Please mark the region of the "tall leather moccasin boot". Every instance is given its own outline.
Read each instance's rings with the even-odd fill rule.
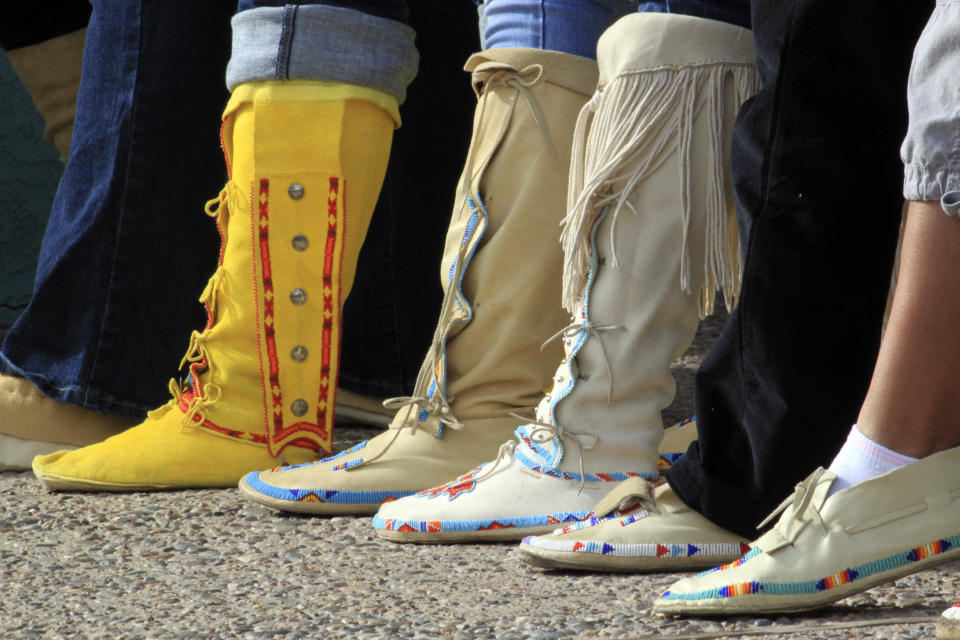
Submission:
[[[77,31],[33,45],[12,50],[6,53],[11,65],[30,94],[36,108],[45,121],[45,137],[59,150],[61,161],[66,162],[71,144],[77,96],[80,82],[83,52],[87,29]]]
[[[669,365],[691,344],[701,315],[708,313],[717,287],[735,298],[739,269],[732,187],[727,164],[732,126],[738,106],[754,91],[756,80],[750,31],[718,22],[679,15],[650,13],[625,16],[606,31],[598,42],[599,88],[580,114],[574,138],[567,215],[563,234],[565,261],[563,302],[573,315],[570,324],[557,335],[566,351],[549,392],[537,406],[536,419],[516,429],[517,441],[506,443],[495,460],[441,487],[384,506],[373,521],[379,535],[400,541],[518,540],[526,534],[549,532],[560,524],[590,517],[594,505],[620,481],[635,478],[658,479],[663,426],[660,411],[671,403],[676,386]]]
[[[239,486],[254,501],[284,510],[317,513],[373,513],[383,503],[433,486],[470,469],[494,454],[517,424],[510,412],[531,411],[549,383],[558,352],[539,350],[544,339],[563,326],[567,319],[557,297],[561,282],[562,254],[557,244],[566,194],[570,146],[578,113],[597,83],[596,62],[585,58],[545,50],[502,48],[475,54],[466,64],[478,97],[471,144],[458,188],[441,267],[445,296],[432,345],[421,368],[413,395],[390,403],[397,411],[388,431],[330,459],[298,468],[249,474]]]
[[[35,458],[32,469],[48,488],[66,490],[126,490],[234,486],[245,473],[282,462],[303,463],[330,449],[339,356],[341,309],[353,281],[356,262],[385,172],[394,126],[399,120],[396,99],[380,91],[338,83],[288,81],[239,84],[225,110],[222,139],[231,178],[223,192],[206,206],[223,236],[220,264],[200,298],[208,310],[208,326],[193,334],[183,363],[188,373],[182,382],[171,381],[172,400],[143,423],[97,445]]]

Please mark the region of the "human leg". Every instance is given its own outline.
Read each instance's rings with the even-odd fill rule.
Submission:
[[[244,471],[268,465],[282,455],[296,462],[311,458],[313,450],[328,449],[338,361],[340,308],[352,282],[356,259],[383,176],[397,105],[416,65],[411,29],[399,23],[335,7],[253,8],[234,17],[234,49],[227,75],[234,94],[225,114],[222,138],[231,179],[219,198],[208,204],[208,213],[217,218],[223,241],[220,265],[203,294],[209,319],[203,332],[194,332],[184,364],[190,365],[187,380],[170,384],[175,398],[139,426],[100,445],[35,461],[34,470],[52,488],[120,489],[231,485]],[[366,41],[365,56],[352,65],[335,65],[343,50]],[[314,46],[317,36],[329,45],[325,49]],[[289,81],[290,74],[310,77],[314,79]],[[366,77],[376,86],[357,85]]]
[[[554,378],[553,389],[539,402],[535,423],[519,422],[518,443],[507,442],[494,462],[438,488],[383,506],[373,522],[382,536],[405,541],[516,539],[527,533],[549,531],[559,523],[583,518],[614,481],[640,476],[656,480],[663,427],[660,412],[671,400],[675,385],[668,366],[688,345],[697,327],[698,311],[708,312],[717,288],[724,288],[733,298],[736,290],[736,236],[732,231],[732,192],[724,168],[724,149],[738,104],[753,91],[752,53],[747,32],[737,27],[689,17],[646,14],[626,16],[604,32],[599,44],[600,88],[581,113],[575,137],[565,238],[564,302],[575,318],[560,334],[566,354]]]
[[[211,189],[223,179],[209,168],[217,161],[216,140],[203,113],[215,114],[226,98],[224,90],[208,81],[225,67],[230,9],[212,2],[186,3],[175,11],[169,3],[112,4],[95,2],[87,38],[84,78],[79,93],[70,162],[61,180],[41,249],[32,301],[5,337],[0,364],[4,374],[0,388],[0,431],[9,438],[42,444],[43,452],[100,441],[130,424],[163,399],[158,391],[169,376],[182,339],[202,318],[194,301],[201,287],[186,285],[210,269],[215,234],[193,215],[196,194]],[[171,31],[184,36],[184,44],[163,58],[145,53],[167,48]],[[170,248],[172,261],[151,260],[158,245]],[[162,179],[178,187],[158,189],[157,165],[165,167]],[[12,466],[28,468],[32,457],[24,454]],[[196,112],[182,110],[183,96],[189,95]],[[178,136],[165,136],[157,121],[178,131]],[[149,280],[150,303],[140,304]],[[184,12],[196,18],[182,26]]]
[[[863,18],[861,9],[849,5],[850,16],[836,15],[834,4],[802,1],[785,8],[753,3],[753,23],[762,90],[740,110],[733,137],[733,169],[742,238],[746,243],[743,282],[738,306],[697,376],[696,397],[699,439],[666,474],[671,487],[658,489],[662,493],[675,491],[683,507],[658,510],[644,491],[623,495],[623,508],[646,504],[648,515],[620,528],[618,514],[593,530],[564,534],[562,541],[570,546],[578,541],[661,544],[673,554],[689,555],[691,569],[708,560],[686,546],[753,538],[753,528],[791,487],[816,465],[828,463],[855,417],[875,353],[899,221],[900,196],[895,187],[901,172],[896,153],[906,119],[905,108],[896,98],[897,78],[906,79],[912,45],[924,17],[922,8],[904,7],[870,13],[871,34],[890,32],[891,40],[852,43],[845,33]],[[859,192],[845,187],[852,176],[875,197],[869,208],[857,200]],[[635,561],[638,569],[652,570],[677,564],[650,558]],[[826,28],[837,32],[827,45],[813,47],[809,39],[822,37]],[[879,64],[886,73],[850,73],[854,69],[875,70]],[[913,42],[905,25],[914,25]],[[850,384],[862,380],[863,391]],[[849,67],[832,63],[843,58]]]
[[[875,358],[899,223],[901,196],[896,186],[903,171],[896,154],[907,120],[902,96],[912,49],[926,16],[924,7],[897,5],[869,11],[855,3],[839,9],[835,4],[804,0],[774,9],[755,2],[752,12],[763,90],[741,111],[734,136],[733,168],[746,251],[741,299],[724,331],[697,374],[695,392],[700,439],[668,474],[668,481],[683,501],[718,525],[745,536],[810,469],[830,461],[854,421],[866,390]],[[864,191],[872,195],[869,207],[861,201]]]
[[[473,138],[456,197],[441,268],[445,297],[433,342],[422,367],[412,397],[402,400],[391,430],[335,458],[306,467],[250,475],[241,486],[252,499],[279,508],[298,511],[371,513],[384,501],[434,486],[479,464],[509,437],[516,423],[508,412],[530,410],[548,383],[556,353],[539,351],[540,343],[564,324],[565,313],[559,304],[548,302],[560,284],[561,260],[555,237],[543,232],[561,221],[570,147],[576,116],[596,82],[596,67],[592,60],[553,51],[513,47],[486,50],[467,61],[478,96]]]
[[[912,202],[908,209],[898,286],[871,385],[858,420],[861,441],[851,438],[827,472],[821,469],[798,486],[797,492],[780,506],[784,512],[772,530],[751,544],[751,551],[741,560],[704,577],[689,578],[672,586],[655,604],[658,611],[691,615],[762,613],[814,609],[882,583],[960,557],[960,417],[955,404],[960,385],[955,366],[960,358],[960,337],[950,323],[960,306],[960,219],[944,215],[938,202]],[[885,473],[876,476],[852,474],[845,458],[848,448],[869,449],[872,445],[885,447],[893,455],[912,455],[922,459],[907,464],[901,459]]]
[[[960,385],[955,366],[960,356],[960,338],[948,315],[960,309],[960,284],[957,266],[960,256],[960,219],[944,215],[938,202],[910,202],[896,293],[873,379],[857,424],[862,434],[853,434],[827,472],[822,469],[807,478],[768,520],[783,513],[772,530],[752,543],[750,551],[742,559],[715,572],[677,582],[654,605],[657,611],[695,615],[766,613],[814,609],[882,583],[960,557],[960,418],[954,405]],[[878,445],[886,448],[889,456],[913,455],[921,459],[910,463],[896,459],[883,474],[871,475],[846,460]],[[909,415],[897,414],[901,407],[913,407]]]
[[[960,222],[957,218],[944,216],[938,201],[914,202],[909,203],[905,230],[898,289],[872,381],[857,421],[858,426],[867,437],[897,452],[919,458],[960,445],[960,376],[957,369],[960,358],[960,338],[954,320],[960,316]]]
[[[954,82],[949,60],[960,53],[960,7],[940,2],[916,46],[908,89],[910,125],[903,149],[905,165],[904,196],[940,199],[909,202],[896,294],[873,377],[859,419],[864,423],[862,434],[855,430],[829,470],[817,469],[766,521],[781,515],[772,529],[753,543],[751,551],[736,563],[674,584],[654,606],[661,612],[695,614],[776,612],[817,608],[881,583],[960,557],[960,416],[955,403],[960,384],[955,365],[960,355],[960,338],[949,322],[960,308],[960,218],[955,217],[960,175],[950,158],[956,151],[955,129],[960,116],[950,95]],[[855,446],[865,449],[882,446],[888,454],[910,454],[923,457],[867,479],[850,478],[844,456]],[[948,616],[940,627],[948,637],[955,628]]]

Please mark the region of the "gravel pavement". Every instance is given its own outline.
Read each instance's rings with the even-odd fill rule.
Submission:
[[[542,572],[520,563],[512,545],[414,546],[378,541],[366,518],[314,518],[284,515],[245,501],[235,489],[106,495],[48,494],[29,473],[0,473],[0,640],[19,638],[477,638],[555,640],[563,638],[932,638],[936,615],[960,596],[960,563],[925,572],[846,600],[819,614],[757,619],[677,620],[652,616],[652,599],[680,575],[612,575]],[[705,323],[697,344],[677,365],[681,399],[666,414],[681,417],[689,412],[689,379],[720,323]],[[341,428],[337,443],[341,448],[371,434],[368,429]]]

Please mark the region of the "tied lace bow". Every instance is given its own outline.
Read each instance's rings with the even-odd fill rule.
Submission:
[[[465,426],[453,414],[447,402],[438,393],[430,397],[422,396],[415,396],[395,397],[384,400],[383,405],[386,409],[407,410],[399,426],[393,429],[394,435],[381,451],[369,459],[362,459],[355,465],[346,468],[346,471],[351,471],[374,462],[386,454],[396,441],[402,431],[409,428],[410,435],[414,435],[419,427],[419,419],[410,420],[410,413],[415,410],[425,410],[429,417],[433,417],[443,425],[455,430],[462,430]]]
[[[599,437],[591,433],[571,431],[562,426],[530,419],[515,413],[510,413],[511,416],[519,419],[534,427],[529,433],[530,439],[536,441],[537,435],[548,434],[547,440],[554,438],[560,439],[564,437],[575,445],[577,450],[580,479],[578,490],[578,496],[582,491],[585,484],[585,473],[583,461],[583,450],[594,448],[599,441]],[[504,455],[504,448],[515,443],[511,440],[501,446],[498,456],[494,463],[494,468]],[[585,445],[578,439],[582,437],[591,438],[590,445]],[[508,452],[513,451],[513,446],[509,446]]]
[[[483,126],[488,94],[495,87],[509,87],[515,89],[524,100],[550,154],[556,159],[557,153],[551,138],[544,114],[531,90],[545,80],[543,65],[534,64],[519,70],[506,65],[497,65],[479,69],[473,73],[473,88],[480,104],[477,120]],[[479,179],[509,128],[516,106],[516,100],[511,104],[509,114],[504,119],[496,138],[497,142],[475,170],[477,144],[480,128],[475,131],[466,160],[464,173],[468,178],[465,183],[468,194],[476,202],[480,202],[479,194],[472,188],[475,182],[479,185]]]
[[[811,520],[816,522],[819,530],[824,536],[828,535],[828,530],[817,507],[812,506],[814,494],[819,482],[826,470],[821,467],[807,479],[796,485],[794,494],[783,501],[757,528],[762,529],[790,507],[793,509],[791,515],[778,523],[775,529],[783,538],[786,542],[792,544],[803,528],[803,524]],[[803,519],[806,514],[813,516],[808,520]]]

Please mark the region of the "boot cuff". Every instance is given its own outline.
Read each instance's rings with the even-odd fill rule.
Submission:
[[[598,43],[598,59],[603,61],[599,81],[601,87],[605,86],[615,77],[623,73],[655,70],[663,68],[717,64],[754,64],[754,54],[752,31],[718,21],[677,14],[657,13],[633,13],[622,18],[604,32]]]
[[[596,61],[583,57],[556,51],[525,48],[506,47],[487,50],[473,55],[467,60],[464,69],[469,72],[473,72],[481,65],[487,63],[498,63],[510,66],[520,70],[531,65],[538,64],[544,68],[544,80],[588,96],[596,89],[598,74]]]

